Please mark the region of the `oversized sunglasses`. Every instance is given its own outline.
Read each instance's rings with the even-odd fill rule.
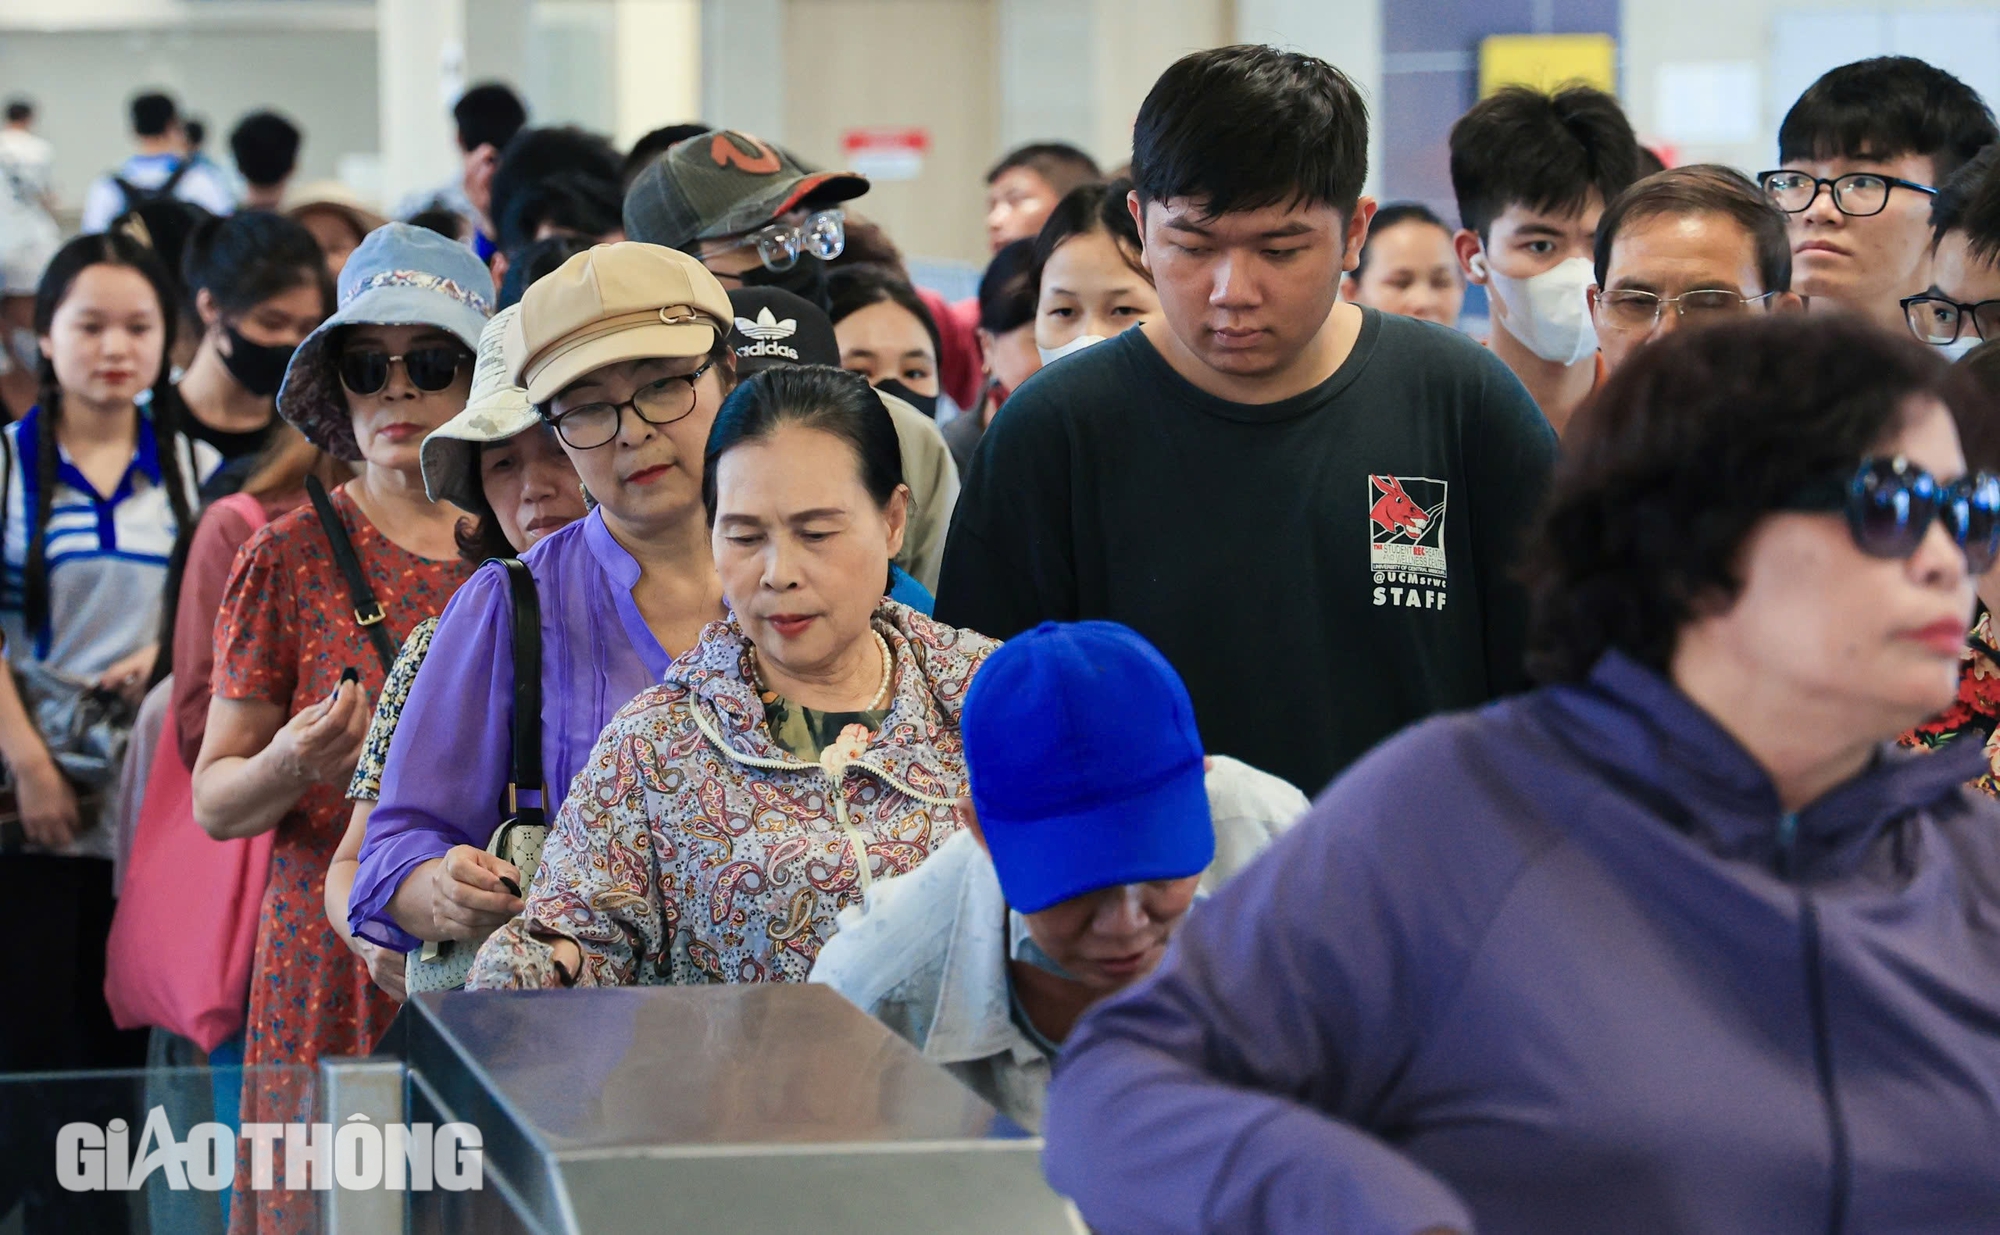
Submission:
[[[423,392],[435,392],[448,388],[454,381],[460,369],[471,357],[463,349],[447,345],[435,345],[411,349],[402,355],[393,355],[383,350],[362,348],[348,350],[341,355],[338,369],[341,382],[349,392],[365,396],[378,393],[387,385],[392,365],[401,363],[412,386]]]
[[[1971,574],[1984,574],[2000,556],[2000,476],[1985,472],[1971,473],[1947,485],[1901,457],[1866,459],[1856,470],[1830,476],[1801,490],[1785,508],[1795,511],[1844,512],[1855,546],[1868,555],[1888,559],[1907,559],[1915,553],[1936,519],[1962,551]]]

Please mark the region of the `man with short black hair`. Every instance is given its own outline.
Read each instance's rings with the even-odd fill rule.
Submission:
[[[405,220],[428,209],[449,209],[465,218],[474,230],[474,249],[483,260],[490,260],[495,247],[493,239],[497,225],[490,212],[490,186],[504,150],[526,124],[528,112],[512,88],[501,82],[482,82],[469,87],[452,107],[457,142],[463,163],[459,178],[432,191],[412,195],[396,205],[395,217]]]
[[[603,138],[571,125],[521,129],[508,143],[486,183],[481,230],[475,233],[475,250],[486,255],[497,282],[504,282],[514,259],[536,241],[558,233],[586,236],[599,243],[623,240],[618,154]]]
[[[811,305],[815,315],[828,315],[827,262],[845,249],[845,223],[838,206],[866,193],[870,182],[854,172],[810,171],[784,150],[742,131],[719,130],[677,143],[634,178],[623,203],[623,221],[628,239],[678,249],[698,258],[732,294],[743,288],[780,289]],[[951,514],[959,494],[959,477],[937,424],[901,400],[884,394],[904,452],[905,477],[913,491],[910,526],[897,561],[928,589],[935,590]]]
[[[1959,79],[1919,59],[1896,56],[1859,61],[1830,70],[1805,91],[1787,113],[1779,131],[1779,168],[1759,175],[1760,185],[1789,219],[1794,261],[1794,288],[1813,306],[1853,311],[1895,331],[1906,329],[1901,299],[1923,293],[1930,284],[1930,200],[1939,185],[2000,134],[1988,104]]]
[[[1341,273],[1355,266],[1375,204],[1359,195],[1366,172],[1367,112],[1355,85],[1324,60],[1258,45],[1194,52],[1167,69],[1146,98],[1135,126],[1132,209],[1163,312],[1143,325],[1047,367],[1017,390],[978,448],[947,546],[937,611],[940,620],[1006,639],[1045,620],[1113,619],[1139,630],[1185,678],[1208,749],[1271,770],[1311,794],[1386,734],[1437,710],[1469,707],[1523,686],[1524,598],[1508,571],[1553,462],[1554,438],[1518,380],[1484,348],[1453,331],[1337,301]]]
[[[232,157],[247,186],[243,208],[271,211],[279,209],[296,166],[302,135],[296,125],[275,111],[261,110],[247,115],[236,125],[229,138]]]
[[[846,248],[845,221],[840,206],[867,193],[870,181],[855,172],[809,170],[788,151],[740,130],[718,130],[674,145],[634,178],[622,202],[627,238],[677,249],[697,257],[729,289],[745,286],[783,287],[828,312],[827,263]]]
[[[227,215],[236,208],[233,190],[213,166],[199,164],[190,158],[179,108],[171,96],[157,91],[136,94],[129,104],[130,122],[137,150],[116,172],[98,178],[87,190],[80,228],[85,233],[103,232],[117,216],[151,199],[171,197],[197,204],[217,215]]]
[[[1918,338],[1958,355],[1984,341],[2000,339],[2000,144],[1991,145],[1945,180],[1932,204],[1931,221],[1933,231],[1930,287],[1922,294],[1904,301],[1907,325]]]
[[[1034,238],[1057,203],[1075,186],[1104,179],[1098,164],[1088,154],[1065,142],[1038,142],[1019,147],[1002,157],[986,174],[986,226],[990,250],[995,252],[1014,240]]]
[[[1605,207],[1639,177],[1639,143],[1615,97],[1588,86],[1572,86],[1551,94],[1512,85],[1480,101],[1454,124],[1450,136],[1450,171],[1462,225],[1453,242],[1467,280],[1488,288],[1492,328],[1489,345],[1521,380],[1558,434],[1603,375],[1584,291],[1591,282],[1593,237]]]
[[[1790,289],[1792,263],[1786,221],[1754,182],[1730,167],[1697,164],[1664,171],[1637,182],[1614,201],[1598,223],[1594,252],[1595,281],[1588,290],[1592,315],[1606,369],[1615,369],[1641,345],[1680,327],[1733,321],[1748,314],[1799,310],[1800,300]]]

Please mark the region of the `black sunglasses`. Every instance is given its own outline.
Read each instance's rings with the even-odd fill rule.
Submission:
[[[2000,476],[1985,472],[1971,473],[1947,485],[1901,457],[1866,459],[1857,470],[1832,475],[1801,490],[1784,508],[1797,511],[1844,512],[1855,545],[1866,555],[1888,559],[1907,559],[1915,553],[1936,518],[1963,552],[1970,573],[1983,575],[2000,557]]]
[[[365,396],[376,394],[387,385],[392,364],[400,362],[412,385],[422,392],[436,392],[447,388],[454,382],[460,368],[470,357],[463,349],[447,345],[433,345],[412,349],[403,355],[393,355],[383,350],[361,348],[345,351],[340,357],[338,371],[343,386],[352,393]]]

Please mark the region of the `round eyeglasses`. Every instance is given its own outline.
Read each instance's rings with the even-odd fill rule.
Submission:
[[[1651,292],[1632,289],[1599,292],[1595,298],[1599,314],[1605,327],[1621,331],[1651,331],[1670,306],[1682,321],[1694,325],[1741,315],[1750,305],[1766,301],[1773,293],[1768,292],[1755,296],[1745,296],[1732,289],[1696,289],[1671,297],[1663,297]]]
[[[803,253],[828,262],[840,256],[845,246],[844,212],[836,209],[815,212],[797,225],[778,223],[742,236],[711,251],[709,256],[755,246],[762,266],[774,272],[789,270]]]
[[[1779,210],[1789,214],[1801,213],[1810,208],[1822,189],[1829,191],[1835,208],[1841,213],[1853,217],[1866,217],[1881,213],[1886,207],[1892,189],[1901,188],[1934,197],[1937,191],[1934,187],[1903,179],[1865,172],[1850,173],[1832,179],[1818,178],[1802,171],[1774,170],[1760,173],[1758,181],[1768,198]]]
[[[1940,295],[1925,294],[1905,298],[1900,301],[1910,328],[1917,338],[1930,344],[1942,346],[1957,342],[1968,326],[1980,341],[2000,338],[2000,299],[1970,304],[1956,302]]]
[[[544,415],[564,443],[576,450],[594,449],[609,443],[617,436],[624,410],[628,408],[644,423],[657,427],[669,425],[685,418],[693,412],[697,403],[696,383],[715,363],[710,359],[692,373],[666,377],[648,383],[623,402],[594,401],[559,410],[552,403]]]

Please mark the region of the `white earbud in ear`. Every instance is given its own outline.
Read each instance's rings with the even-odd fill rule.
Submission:
[[[1486,255],[1482,252],[1473,254],[1467,263],[1473,275],[1482,280],[1487,278],[1489,273]]]

